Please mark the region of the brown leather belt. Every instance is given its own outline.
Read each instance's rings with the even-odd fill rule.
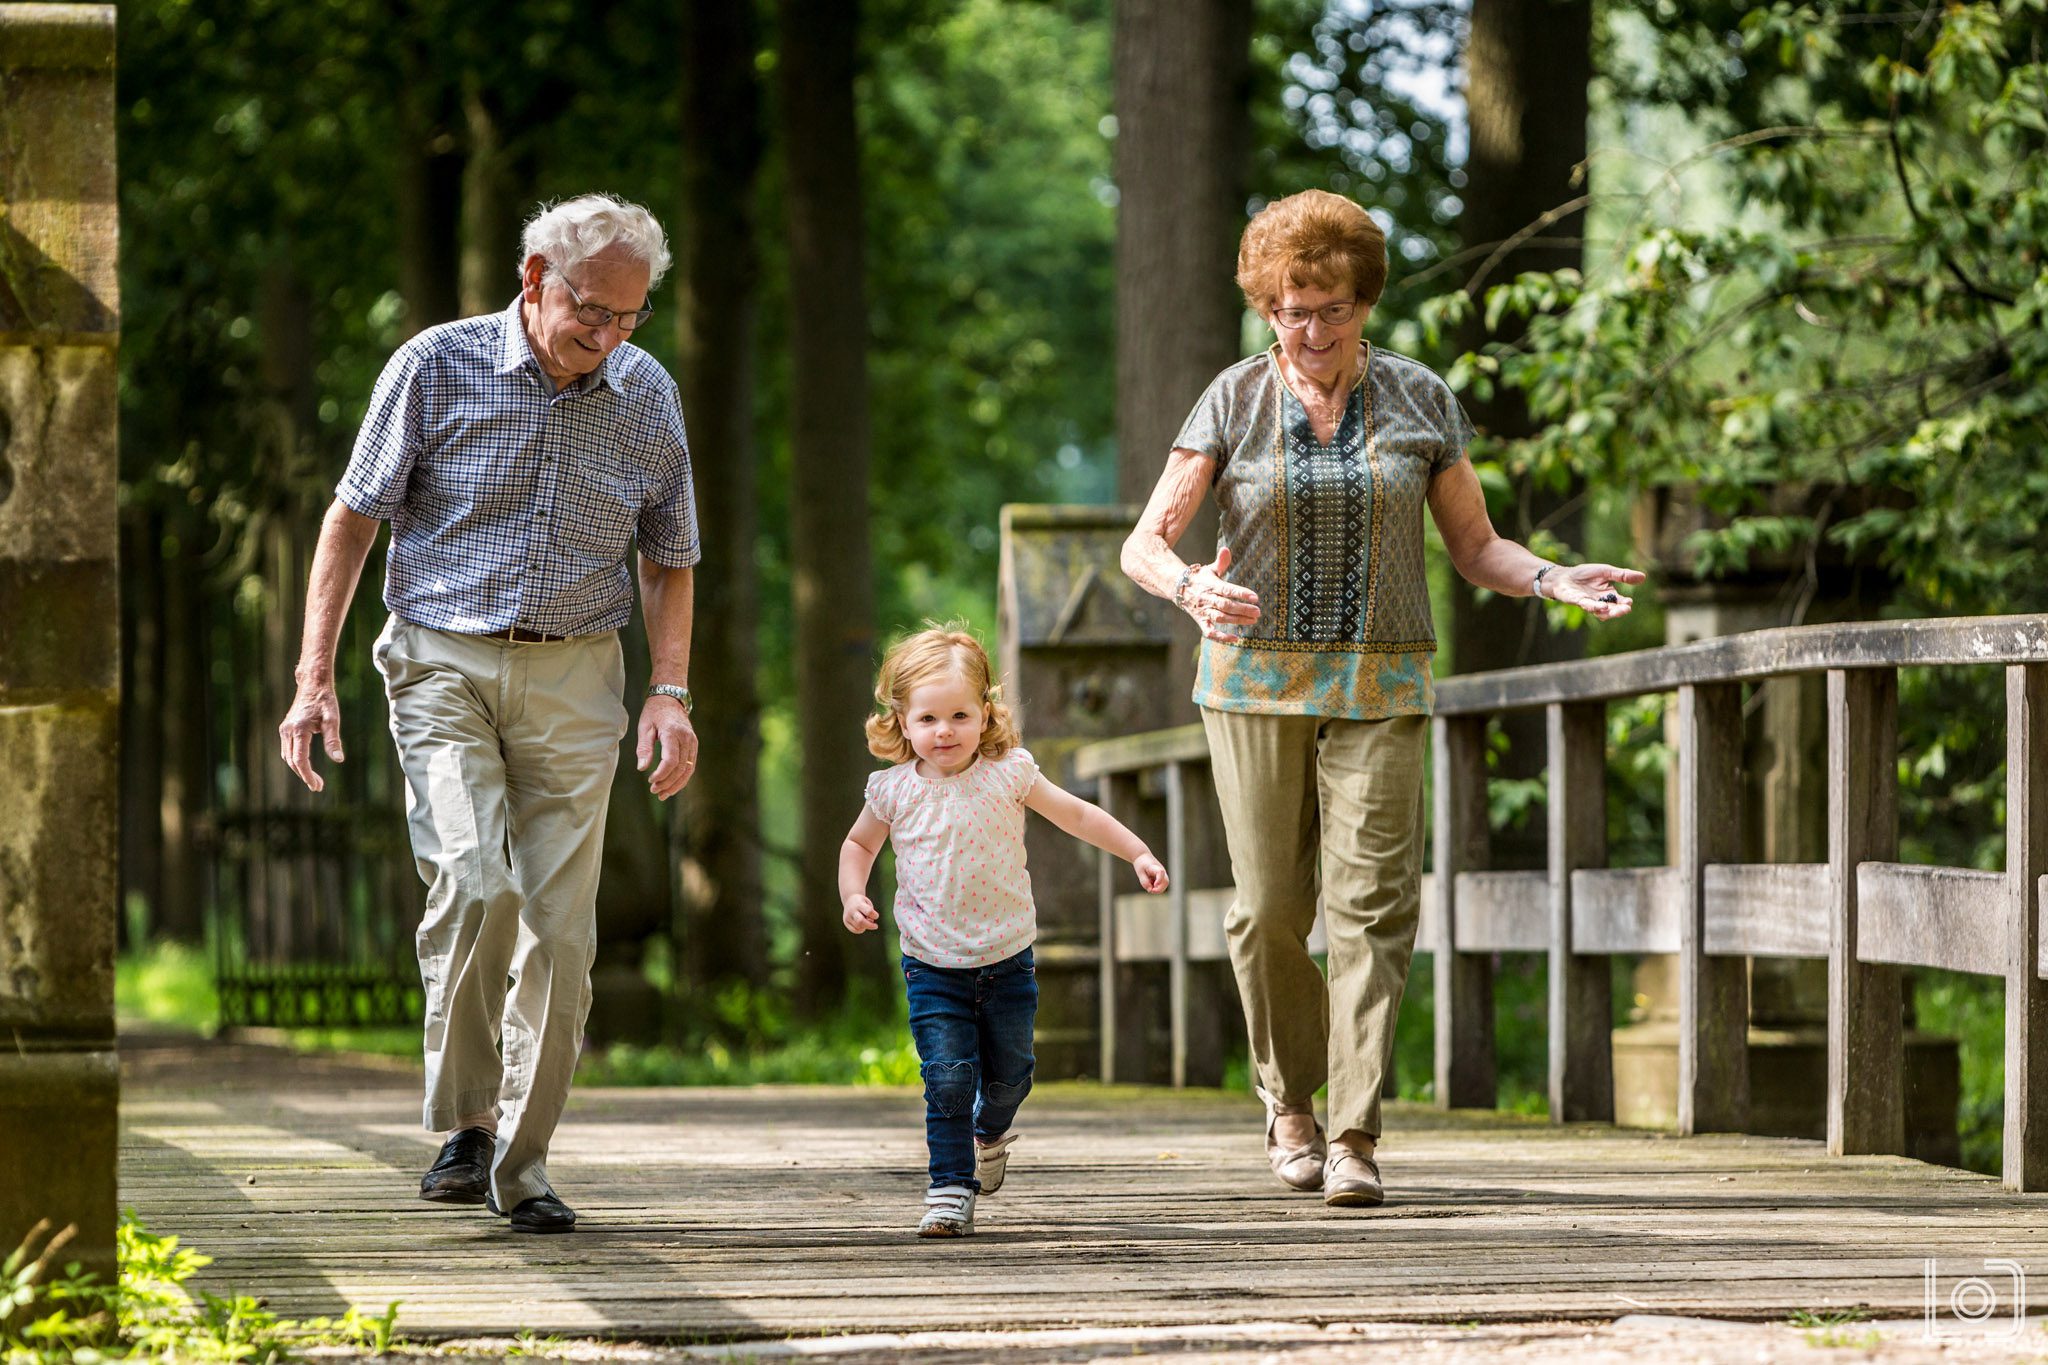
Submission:
[[[543,643],[565,641],[574,637],[566,635],[547,634],[515,626],[505,629],[483,633],[482,638],[504,640],[516,643]]]

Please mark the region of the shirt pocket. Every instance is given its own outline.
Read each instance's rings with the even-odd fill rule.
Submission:
[[[565,550],[611,562],[622,560],[633,538],[646,493],[645,479],[635,471],[611,462],[585,457],[574,456],[563,460],[552,533],[557,544]]]

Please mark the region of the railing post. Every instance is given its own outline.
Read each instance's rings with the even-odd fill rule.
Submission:
[[[2048,865],[2048,665],[2020,664],[2007,666],[2008,744],[2007,773],[2007,940],[2005,1002],[2005,1112],[2003,1142],[2004,1184],[2018,1191],[2048,1190],[2048,994],[2040,977],[2040,886]]]
[[[1434,816],[1433,860],[1440,913],[1441,944],[1434,955],[1435,1057],[1435,1097],[1443,1107],[1494,1107],[1497,1098],[1491,961],[1483,955],[1458,953],[1455,933],[1456,876],[1459,871],[1483,869],[1487,860],[1488,827],[1484,716],[1438,716],[1433,720]]]
[[[1614,1120],[1611,1030],[1611,966],[1607,956],[1581,956],[1574,951],[1571,928],[1571,874],[1576,868],[1605,866],[1607,854],[1606,837],[1605,704],[1591,703],[1550,704],[1546,709],[1548,761],[1548,860],[1550,923],[1548,1012],[1549,1032],[1549,1100],[1553,1122]]]
[[[1188,965],[1186,799],[1184,765],[1176,760],[1167,764],[1164,776],[1167,817],[1167,860],[1171,955],[1169,966],[1169,1004],[1172,1086],[1179,1089],[1187,1085],[1188,1059]]]
[[[1117,1081],[1118,1023],[1115,893],[1115,856],[1105,851],[1098,851],[1099,944],[1099,1021],[1100,1079],[1105,1085]],[[1104,773],[1099,780],[1098,804],[1106,813],[1115,814],[1117,778],[1115,773]]]
[[[1739,803],[1742,717],[1739,683],[1683,684],[1679,689],[1679,873],[1681,889],[1678,1124],[1680,1132],[1740,1131],[1748,1121],[1749,1097],[1747,1054],[1748,997],[1745,961],[1740,957],[1709,958],[1705,951],[1707,906],[1704,871],[1708,864],[1740,861]]]
[[[1828,742],[1829,955],[1827,1139],[1830,1154],[1901,1154],[1905,1151],[1902,979],[1899,968],[1859,961],[1857,868],[1864,861],[1894,861],[1897,851],[1897,675],[1894,669],[1830,670],[1827,674]]]

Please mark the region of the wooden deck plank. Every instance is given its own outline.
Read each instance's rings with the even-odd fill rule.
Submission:
[[[979,1203],[977,1236],[962,1243],[923,1243],[912,1235],[922,1185],[921,1102],[911,1091],[809,1089],[580,1091],[557,1137],[551,1175],[584,1220],[572,1237],[515,1237],[482,1209],[442,1209],[413,1197],[435,1139],[415,1129],[417,1079],[407,1073],[281,1062],[246,1050],[137,1064],[131,1071],[122,1155],[123,1205],[214,1258],[201,1285],[259,1295],[289,1317],[401,1304],[401,1329],[416,1339],[517,1333],[740,1340],[828,1332],[1254,1322],[1601,1319],[1646,1311],[1769,1319],[1825,1304],[1863,1304],[1884,1317],[1922,1311],[1924,1259],[1980,1275],[1985,1256],[2010,1256],[2048,1284],[2048,1227],[2039,1198],[2008,1193],[1991,1179],[1888,1157],[1827,1158],[1819,1143],[1724,1135],[1693,1138],[1391,1105],[1382,1161],[1391,1200],[1381,1211],[1336,1211],[1277,1186],[1263,1166],[1255,1101],[1217,1093],[1045,1086],[1025,1104],[1010,1185]]]

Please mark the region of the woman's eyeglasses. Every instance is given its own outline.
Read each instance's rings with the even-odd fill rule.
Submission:
[[[1352,300],[1325,305],[1318,309],[1298,308],[1277,308],[1272,311],[1271,319],[1277,326],[1296,331],[1306,326],[1312,317],[1319,317],[1327,326],[1336,327],[1349,323],[1357,313],[1358,301]]]

